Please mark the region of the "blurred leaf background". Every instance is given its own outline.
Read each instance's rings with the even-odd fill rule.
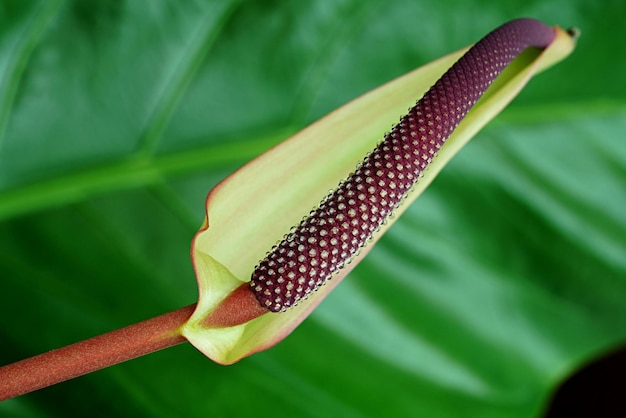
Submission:
[[[528,16],[583,31],[576,52],[564,62],[533,80],[519,98],[463,150],[372,252],[304,324],[279,346],[229,367],[214,365],[188,343],[0,404],[2,417],[131,416],[135,417],[258,416],[291,417],[449,416],[538,417],[556,385],[584,362],[626,341],[626,144],[626,57],[623,53],[625,3],[620,0],[511,0],[298,1],[158,0],[2,0],[0,10],[0,365],[14,361],[187,305],[196,299],[196,285],[189,258],[190,239],[202,220],[204,195],[221,179],[259,153],[352,98],[433,59],[467,45],[510,18]]]

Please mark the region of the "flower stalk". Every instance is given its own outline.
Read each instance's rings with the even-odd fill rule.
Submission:
[[[186,342],[180,331],[195,309],[195,303],[186,307],[107,333],[13,363],[0,368],[0,401],[33,391],[156,351]]]

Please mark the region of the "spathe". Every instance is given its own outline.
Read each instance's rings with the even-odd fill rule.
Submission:
[[[206,321],[231,292],[248,282],[258,261],[331,190],[354,169],[356,165],[383,137],[385,133],[435,82],[467,50],[462,50],[432,62],[362,96],[335,111],[252,161],[224,180],[209,193],[206,203],[207,216],[201,230],[195,236],[192,247],[192,256],[199,285],[199,300],[196,310],[182,331],[184,336],[207,356],[219,363],[228,364],[276,344],[292,331],[354,267],[393,223],[391,218],[355,258],[322,287],[296,306],[280,314],[268,313],[234,326],[215,326]],[[458,126],[430,165],[427,171],[396,211],[396,217],[425,189],[444,166],[485,124],[496,116],[519,92],[532,76],[564,58],[574,49],[573,37],[556,27],[554,40],[544,51],[526,50],[504,71]],[[234,313],[247,311],[245,304],[256,300],[242,298],[227,308]]]

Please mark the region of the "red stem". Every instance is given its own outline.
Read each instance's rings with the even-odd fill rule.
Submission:
[[[195,303],[183,308],[101,335],[64,347],[7,365],[0,368],[0,401],[36,390],[156,351],[185,342],[185,338],[180,334],[180,329],[187,321],[195,309]]]

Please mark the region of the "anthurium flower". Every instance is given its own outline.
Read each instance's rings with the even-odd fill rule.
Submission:
[[[215,362],[227,364],[274,345],[291,332],[371,249],[374,244],[470,138],[510,102],[533,75],[564,58],[573,50],[576,33],[549,27],[533,19],[517,19],[498,28],[470,48],[443,57],[377,89],[340,108],[238,170],[213,189],[206,199],[206,218],[192,245],[192,257],[199,285],[198,303],[107,333],[0,367],[0,401],[189,340]],[[386,135],[387,128],[400,119]]]
[[[472,47],[453,53],[419,68],[364,95],[340,108],[249,163],[224,180],[209,193],[206,202],[206,218],[192,245],[192,256],[199,287],[199,300],[195,311],[181,331],[194,346],[216,362],[228,364],[276,344],[292,331],[350,271],[367,253],[412,201],[416,199],[445,165],[484,125],[498,114],[519,92],[532,76],[564,58],[574,47],[574,35],[532,19],[518,19],[499,27]],[[399,123],[385,133],[400,118]]]

